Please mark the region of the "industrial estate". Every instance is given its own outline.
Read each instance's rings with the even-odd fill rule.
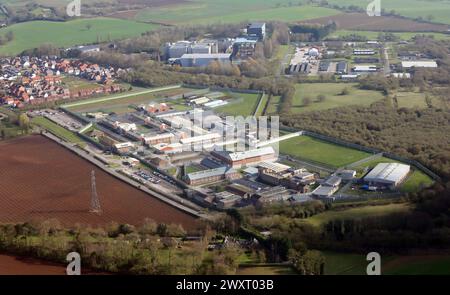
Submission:
[[[448,195],[450,128],[448,85],[450,77],[450,37],[448,24],[390,13],[382,19],[395,27],[391,30],[376,27],[357,31],[346,24],[347,19],[361,20],[361,9],[327,4],[280,4],[272,10],[304,9],[329,13],[308,18],[257,17],[221,24],[194,23],[187,26],[158,18],[140,35],[132,34],[102,39],[96,5],[84,7],[93,21],[82,25],[81,31],[97,31],[97,42],[89,39],[73,43],[37,44],[14,54],[9,51],[23,32],[12,29],[28,23],[19,20],[23,7],[0,3],[5,22],[0,30],[0,177],[0,271],[17,253],[58,264],[68,249],[78,250],[91,272],[137,274],[362,274],[366,248],[390,253],[393,263],[384,265],[387,273],[404,273],[394,261],[431,249],[448,249]],[[117,1],[109,18],[133,23],[131,16],[144,18],[145,3]],[[47,10],[39,1],[30,1],[50,19],[59,19],[59,6]],[[422,263],[437,263],[438,252],[429,251]],[[60,268],[44,268],[38,271],[60,272]],[[156,9],[171,9],[156,1]],[[361,255],[361,261],[352,260],[350,255]],[[441,258],[450,266],[449,255]],[[82,17],[62,24],[86,20]]]

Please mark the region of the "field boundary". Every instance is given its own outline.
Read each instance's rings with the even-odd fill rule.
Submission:
[[[147,94],[169,90],[181,88],[182,86],[180,83],[179,85],[175,85],[155,88],[145,90],[131,93],[117,95],[100,98],[99,98],[88,100],[79,101],[79,102],[70,103],[60,106],[62,108],[70,108],[75,107],[104,102],[126,98],[140,95]]]

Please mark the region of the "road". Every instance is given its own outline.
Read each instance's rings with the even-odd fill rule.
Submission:
[[[384,64],[384,72],[385,76],[389,76],[391,73],[389,57],[388,49],[390,49],[385,45],[383,45]]]
[[[67,108],[80,106],[109,101],[131,97],[140,95],[153,93],[180,88],[181,88],[181,85],[173,85],[171,86],[163,87],[148,89],[144,91],[134,92],[129,93],[125,94],[110,96],[102,98],[87,100],[66,104],[61,107],[66,108]]]

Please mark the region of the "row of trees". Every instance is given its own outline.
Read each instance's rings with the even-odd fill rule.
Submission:
[[[102,271],[129,274],[234,274],[237,266],[237,258],[240,254],[240,250],[232,247],[213,252],[205,255],[208,243],[215,234],[207,226],[202,228],[202,240],[190,243],[185,248],[181,238],[187,234],[182,227],[178,225],[159,224],[149,219],[145,220],[141,227],[124,224],[112,223],[104,228],[92,228],[81,226],[76,226],[71,229],[65,229],[57,219],[43,221],[33,221],[20,224],[6,224],[0,225],[0,251],[64,263],[67,254],[74,251],[80,253],[84,267],[96,271]]]

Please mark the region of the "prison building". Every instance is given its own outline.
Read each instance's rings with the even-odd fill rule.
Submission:
[[[197,186],[201,185],[220,181],[225,180],[233,180],[238,179],[242,177],[240,173],[233,168],[225,167],[221,167],[219,168],[213,169],[196,172],[188,174],[185,178],[186,183],[190,185]]]
[[[348,66],[347,62],[343,61],[339,62],[338,62],[336,66],[336,73],[339,74],[347,74],[348,70]]]
[[[262,162],[273,162],[277,160],[277,156],[274,149],[271,147],[267,147],[263,148],[257,149],[241,152],[232,153],[224,151],[212,151],[211,155],[226,165],[235,168],[240,168],[244,166],[253,166],[261,163]]]

